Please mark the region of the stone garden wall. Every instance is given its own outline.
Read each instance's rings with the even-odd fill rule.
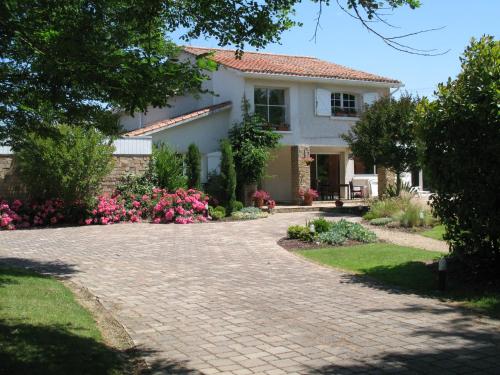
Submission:
[[[139,175],[144,173],[147,169],[149,163],[150,157],[149,155],[116,155],[113,157],[114,167],[110,174],[103,180],[102,185],[102,189],[103,193],[112,193],[122,177],[128,174],[132,174]]]
[[[151,137],[136,138],[118,139],[115,143],[116,150],[113,157],[114,166],[112,172],[102,181],[102,193],[111,193],[115,188],[121,178],[127,174],[141,174],[146,171],[151,155]],[[5,199],[9,200],[17,198],[26,198],[26,194],[25,190],[20,182],[16,168],[14,156],[6,147],[0,147],[0,199]]]

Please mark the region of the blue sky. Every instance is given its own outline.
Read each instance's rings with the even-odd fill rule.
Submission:
[[[415,10],[399,9],[387,20],[401,28],[395,29],[383,28],[381,24],[376,26],[387,35],[403,34],[423,29],[445,26],[445,29],[409,38],[407,42],[416,48],[434,48],[440,51],[451,50],[443,56],[427,57],[411,55],[396,51],[387,46],[377,37],[366,30],[356,21],[341,11],[335,2],[323,10],[321,25],[316,42],[311,40],[314,30],[317,6],[308,0],[297,6],[296,19],[304,24],[302,28],[298,27],[283,33],[281,44],[269,44],[264,51],[287,54],[313,56],[336,63],[401,80],[405,85],[404,89],[414,94],[431,96],[437,84],[455,76],[460,70],[459,57],[468,43],[471,37],[479,37],[484,34],[490,34],[498,38],[500,33],[500,1],[494,0],[422,0],[422,7]],[[197,39],[188,44],[195,46],[217,47],[217,43],[210,39]],[[182,45],[187,43],[173,39]]]

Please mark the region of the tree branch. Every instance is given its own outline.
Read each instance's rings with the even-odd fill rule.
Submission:
[[[377,22],[381,22],[387,26],[394,28],[401,28],[391,24],[385,19],[380,16],[389,14],[379,13],[380,10],[386,10],[391,8],[379,8],[366,10],[363,2],[360,2],[361,7],[368,13],[368,18],[366,18],[360,13],[359,4],[354,1],[348,1],[349,7],[354,13],[350,12],[346,7],[341,4],[339,0],[336,0],[336,3],[343,12],[360,22],[368,31],[374,34],[382,40],[385,44],[394,49],[405,53],[424,56],[437,56],[445,54],[449,52],[449,50],[440,52],[436,52],[436,49],[420,49],[412,47],[410,45],[395,41],[398,39],[402,39],[417,35],[435,31],[442,30],[445,26],[437,28],[426,29],[401,35],[391,36],[387,36],[378,31],[370,24]],[[322,12],[321,5],[321,0],[320,1],[320,10],[316,19],[316,26],[313,38],[316,42],[319,20]]]

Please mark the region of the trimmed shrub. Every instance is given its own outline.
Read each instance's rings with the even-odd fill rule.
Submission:
[[[187,179],[184,173],[184,160],[183,156],[177,153],[167,145],[162,143],[154,147],[150,166],[152,169],[151,173],[153,181],[157,187],[165,189],[169,191],[175,191],[180,188],[185,189],[187,186]]]
[[[243,209],[244,207],[243,203],[239,201],[235,201],[233,206],[233,210],[235,211],[239,211]]]
[[[234,204],[236,200],[236,174],[234,161],[233,156],[232,148],[230,143],[227,139],[221,140],[221,153],[220,174],[222,190],[222,202],[226,208],[227,213],[231,214],[233,210]]]
[[[110,140],[97,130],[65,125],[60,125],[54,131],[53,136],[45,137],[32,133],[28,134],[19,149],[15,154],[19,167],[20,178],[24,183],[31,198],[38,200],[47,200],[56,197],[63,200],[67,204],[73,204],[77,202],[89,203],[99,191],[102,180],[112,169],[112,156],[114,148]]]
[[[287,235],[289,239],[298,239],[304,241],[312,241],[313,237],[308,227],[299,225],[293,225],[295,226],[290,226],[287,231]]]
[[[186,165],[187,183],[189,188],[197,189],[201,189],[201,155],[199,149],[196,144],[193,143],[189,145],[188,150],[186,156]]]
[[[370,220],[370,224],[372,225],[379,226],[384,226],[394,221],[394,219],[389,217],[384,217],[380,218],[377,218]]]
[[[324,218],[319,218],[310,222],[310,224],[313,224],[315,228],[316,233],[323,233],[328,231],[332,228],[333,222],[331,221],[329,221]]]
[[[218,206],[214,208],[210,207],[209,210],[210,216],[211,216],[213,220],[220,220],[226,217],[226,209],[222,206]]]

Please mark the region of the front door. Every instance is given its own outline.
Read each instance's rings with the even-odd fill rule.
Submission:
[[[338,198],[340,193],[339,182],[340,184],[340,155],[336,154],[312,154],[311,156],[314,160],[311,164],[311,186],[318,191],[321,200],[333,200]]]

